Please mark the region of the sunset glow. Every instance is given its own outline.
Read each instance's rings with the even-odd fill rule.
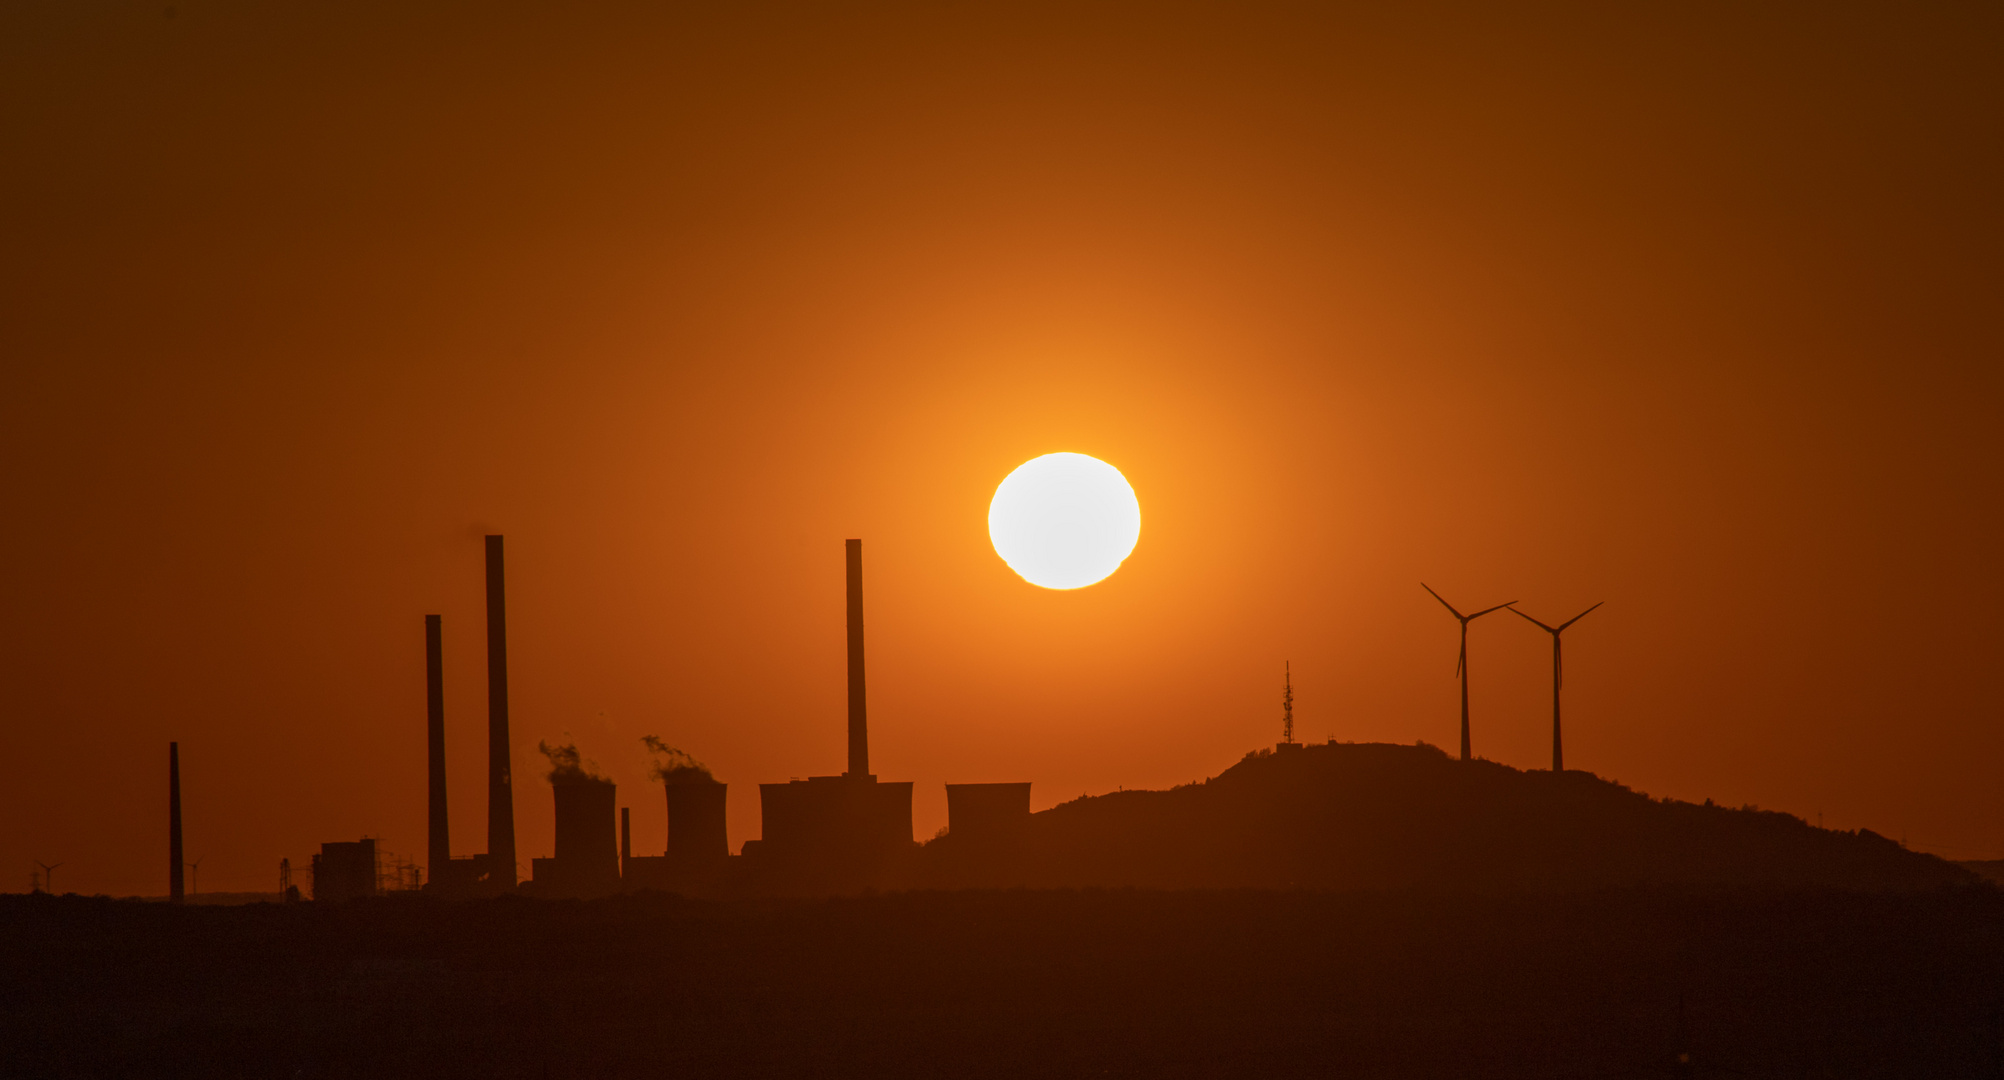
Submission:
[[[996,552],[1018,574],[1031,583],[1048,589],[1074,589],[1098,583],[1116,571],[1138,543],[1141,511],[1133,489],[1117,468],[1092,457],[1074,453],[1053,453],[1019,465],[998,487],[989,510],[989,533]]]

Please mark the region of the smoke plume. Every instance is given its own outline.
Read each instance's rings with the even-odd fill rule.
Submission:
[[[717,782],[707,766],[698,761],[686,752],[668,745],[656,736],[646,735],[640,740],[656,758],[650,770],[650,776],[667,784],[713,784]]]
[[[547,777],[553,785],[571,783],[610,783],[611,781],[602,774],[595,763],[583,760],[574,743],[553,746],[540,740],[537,749],[549,759],[551,767]]]

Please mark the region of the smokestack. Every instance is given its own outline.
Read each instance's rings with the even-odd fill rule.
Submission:
[[[630,819],[630,808],[621,807],[620,812],[620,841],[619,858],[620,874],[623,880],[626,876],[631,846]]]
[[[859,780],[870,777],[869,764],[864,649],[861,539],[845,540],[847,592],[848,726],[848,775]]]
[[[491,863],[489,881],[505,889],[516,885],[516,852],[513,814],[506,659],[505,590],[502,535],[485,536],[489,722],[489,779],[488,856]]]
[[[427,726],[429,775],[428,794],[428,861],[432,880],[437,881],[445,875],[450,858],[450,840],[447,802],[442,664],[442,619],[440,615],[426,615],[425,622],[427,672]]]
[[[170,742],[169,763],[169,825],[170,867],[169,884],[171,901],[178,903],[184,899],[183,873],[184,869],[180,784],[178,760],[178,742]]]

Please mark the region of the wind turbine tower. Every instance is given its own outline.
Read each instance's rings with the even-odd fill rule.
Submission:
[[[1460,752],[1461,760],[1468,761],[1472,756],[1469,715],[1469,698],[1467,668],[1466,664],[1468,624],[1476,618],[1510,606],[1514,601],[1470,614],[1464,615],[1423,582],[1422,586],[1460,622],[1460,648],[1456,672],[1461,684],[1461,741]]]
[[[1553,701],[1553,759],[1552,770],[1555,774],[1563,772],[1560,697],[1562,676],[1561,634],[1566,629],[1603,604],[1603,600],[1556,627],[1552,627],[1513,608],[1512,611],[1551,634],[1553,643],[1553,676],[1554,680]]]

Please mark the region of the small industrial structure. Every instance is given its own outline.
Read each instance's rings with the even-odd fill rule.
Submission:
[[[379,891],[376,841],[372,838],[364,838],[356,841],[323,843],[319,854],[313,856],[310,868],[310,887],[312,899],[319,902],[336,902],[377,895]]]

